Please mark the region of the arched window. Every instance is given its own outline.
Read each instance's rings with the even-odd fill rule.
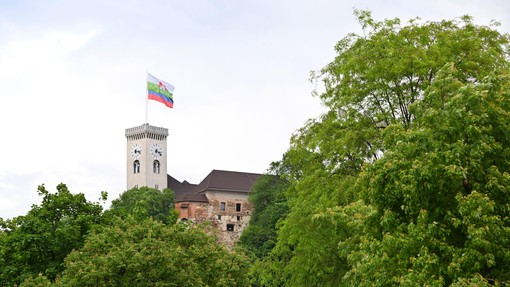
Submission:
[[[136,175],[136,173],[140,173],[140,164],[139,160],[135,160],[133,164],[133,171]]]
[[[153,171],[154,173],[158,173],[159,175],[160,171],[160,162],[158,160],[154,160],[153,165]]]

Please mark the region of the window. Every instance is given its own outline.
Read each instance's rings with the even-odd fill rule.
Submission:
[[[220,202],[220,211],[225,211],[226,209],[226,203],[224,202]]]
[[[159,185],[157,184],[155,184],[155,189],[159,189]]]
[[[236,203],[236,212],[241,212],[241,203]]]
[[[234,224],[227,224],[227,231],[234,231]]]
[[[154,160],[153,165],[153,172],[159,174],[160,172],[160,162],[158,160]]]
[[[217,215],[217,219],[220,220],[221,220],[222,216],[221,215]]]
[[[237,221],[240,221],[241,220],[241,216],[237,216]]]
[[[133,171],[136,175],[136,173],[140,173],[140,164],[139,160],[135,160],[133,164]]]

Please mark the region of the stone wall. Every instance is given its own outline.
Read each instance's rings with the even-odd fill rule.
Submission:
[[[232,246],[239,238],[242,232],[249,222],[253,208],[251,204],[248,200],[248,193],[222,192],[207,192],[206,195],[209,199],[208,218],[220,232],[220,240],[230,246]]]
[[[208,203],[202,202],[180,202],[176,204],[176,208],[179,212],[179,219],[191,220],[195,222],[202,222],[208,218],[208,211],[209,207]]]
[[[233,246],[240,236],[245,227],[249,224],[253,207],[248,198],[248,193],[235,192],[207,191],[205,196],[209,199],[209,203],[201,202],[179,202],[175,204],[176,208],[179,212],[179,219],[186,219],[198,223],[206,221],[210,222],[212,227],[218,231],[219,239],[228,246]]]

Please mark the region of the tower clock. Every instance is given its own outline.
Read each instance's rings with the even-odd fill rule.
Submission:
[[[161,127],[152,126],[146,123],[139,126],[126,129],[125,134],[127,141],[126,157],[127,159],[127,189],[138,187],[146,186],[162,190],[167,187],[167,154],[166,150],[167,146],[166,140],[168,135],[168,129]]]

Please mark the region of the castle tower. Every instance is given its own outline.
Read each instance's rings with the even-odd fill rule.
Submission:
[[[165,128],[152,126],[146,123],[139,126],[126,129],[125,134],[127,141],[126,157],[127,161],[127,189],[144,186],[155,188],[161,190],[167,187],[167,144],[166,140],[168,135],[168,129]]]

